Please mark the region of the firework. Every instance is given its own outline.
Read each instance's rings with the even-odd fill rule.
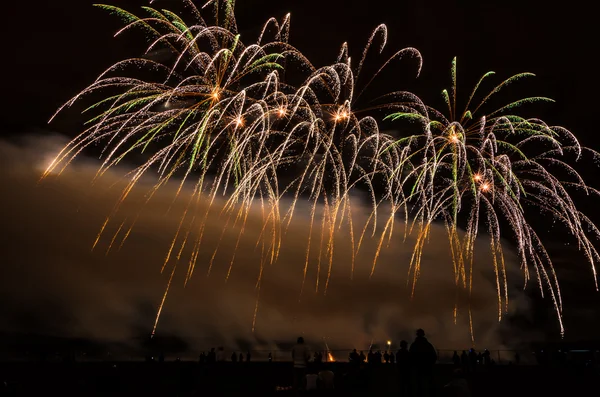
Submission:
[[[186,0],[192,24],[170,11],[143,7],[148,17],[139,17],[117,7],[102,5],[100,7],[121,17],[127,24],[116,35],[141,27],[151,38],[146,54],[166,50],[172,55],[167,62],[159,62],[149,57],[129,59],[113,65],[91,85],[64,105],[59,112],[85,97],[100,98],[84,112],[96,112],[87,123],[88,127],[61,151],[44,174],[59,173],[78,155],[91,145],[102,145],[102,162],[97,177],[134,153],[144,153],[147,159],[130,173],[130,180],[114,210],[102,227],[94,246],[133,188],[146,174],[155,173],[159,178],[148,198],[175,176],[180,181],[177,196],[189,180],[193,185],[190,203],[165,259],[163,269],[175,259],[158,314],[160,314],[179,261],[185,248],[191,246],[186,282],[194,272],[208,213],[193,213],[193,201],[208,200],[211,205],[218,196],[226,196],[224,231],[239,226],[241,239],[250,206],[256,202],[263,208],[264,228],[259,244],[263,253],[257,286],[259,290],[264,265],[277,259],[283,227],[291,222],[298,200],[308,197],[311,207],[311,236],[313,222],[320,223],[321,234],[317,267],[320,276],[322,261],[328,264],[326,291],[331,273],[335,227],[347,221],[352,231],[350,192],[358,183],[372,188],[372,178],[383,170],[389,170],[390,155],[377,150],[383,137],[372,117],[358,118],[354,111],[356,82],[374,40],[381,38],[380,53],[387,41],[387,28],[382,25],[375,29],[366,46],[358,68],[353,69],[345,44],[335,64],[317,69],[297,50],[287,42],[290,24],[289,14],[280,22],[272,18],[267,21],[255,43],[246,46],[238,35],[232,1],[210,1],[203,8],[213,8],[212,22],[208,23],[191,1]],[[307,73],[304,83],[295,88],[283,81],[283,68],[294,63]],[[122,246],[135,222],[127,227],[123,223],[112,238],[108,250],[119,240]],[[380,71],[392,61],[408,54],[421,59],[417,50],[407,49],[396,53],[386,61]],[[152,80],[126,76],[130,68],[150,71]],[[293,202],[284,215],[280,213],[279,201],[285,195]],[[322,220],[315,222],[316,208],[324,203]],[[195,224],[200,226],[195,240],[188,231]],[[311,248],[310,234],[304,278]],[[354,251],[358,252],[367,224]],[[216,254],[216,249],[208,266],[209,274]],[[234,252],[227,275],[231,272],[235,257]],[[380,200],[373,195],[374,210]]]
[[[148,57],[125,60],[112,66],[93,83],[61,108],[69,107],[85,96],[92,96],[101,91],[103,96],[85,112],[97,112],[88,122],[88,127],[59,153],[46,172],[61,171],[79,154],[90,145],[103,143],[102,162],[98,176],[133,153],[145,152],[147,161],[132,171],[130,181],[114,211],[104,224],[97,239],[96,244],[111,218],[139,180],[150,171],[158,174],[158,181],[149,196],[175,176],[180,179],[178,196],[188,179],[194,178],[190,209],[195,200],[208,200],[211,204],[219,193],[230,197],[227,206],[233,224],[244,221],[249,206],[253,201],[268,202],[271,208],[265,219],[274,225],[269,248],[271,262],[276,258],[278,246],[276,226],[279,222],[278,201],[283,192],[277,182],[277,173],[281,167],[293,163],[289,147],[298,144],[295,132],[302,127],[298,122],[284,132],[297,118],[304,120],[308,117],[304,101],[297,100],[292,104],[293,91],[280,81],[281,63],[296,60],[309,70],[313,69],[300,53],[287,44],[290,20],[288,14],[280,24],[274,19],[268,20],[255,44],[246,45],[240,40],[233,12],[233,2],[207,2],[203,8],[213,8],[213,23],[206,23],[197,7],[189,0],[185,3],[194,21],[187,24],[183,18],[169,11],[143,7],[148,16],[141,18],[117,7],[100,5],[105,9],[122,17],[127,24],[117,35],[134,28],[142,28],[152,37],[146,53],[166,49],[171,55],[168,63],[160,63]],[[194,271],[207,214],[196,214],[186,211],[164,262],[163,271],[173,256],[179,261],[185,246],[193,245],[187,268],[187,281]],[[123,77],[124,71],[131,67],[150,71],[154,80],[144,80],[133,77]],[[183,226],[196,220],[202,225],[194,242]],[[159,310],[160,314],[176,268],[175,263]],[[121,246],[131,231],[132,223],[122,238]],[[269,29],[276,31],[270,40],[266,39]]]
[[[447,113],[430,108],[413,95],[408,98],[405,111],[391,114],[389,118],[418,120],[423,128],[421,133],[398,140],[392,145],[402,152],[402,161],[397,164],[396,176],[410,193],[406,195],[405,204],[411,208],[411,228],[416,228],[418,236],[412,260],[413,288],[419,273],[421,255],[432,223],[439,220],[445,223],[452,251],[456,282],[471,291],[475,240],[482,231],[489,236],[498,293],[498,314],[500,319],[508,304],[507,280],[501,239],[504,235],[515,241],[519,259],[527,282],[533,268],[543,295],[545,286],[553,301],[562,332],[564,332],[561,316],[562,308],[559,284],[550,258],[540,238],[528,220],[528,211],[538,211],[550,215],[565,226],[589,260],[596,280],[595,262],[600,258],[592,242],[600,236],[594,224],[578,210],[569,192],[573,189],[582,190],[588,194],[599,194],[596,190],[588,186],[574,168],[567,163],[569,156],[579,159],[583,151],[597,153],[581,146],[574,135],[564,127],[550,126],[538,119],[526,119],[515,113],[523,104],[552,101],[544,97],[529,97],[514,101],[496,110],[486,113],[482,111],[490,98],[513,82],[533,75],[529,73],[517,74],[501,82],[477,102],[480,87],[494,72],[484,74],[470,94],[462,111],[458,108],[457,97],[456,58],[451,67],[452,86],[450,91],[444,90],[442,94],[447,105]],[[461,238],[459,231],[461,224],[465,230]],[[561,179],[556,175],[564,175],[566,179]]]
[[[508,303],[501,237],[512,230],[527,281],[533,268],[541,285],[547,284],[560,320],[561,308],[560,292],[551,261],[540,239],[526,219],[525,205],[550,212],[569,228],[593,265],[598,256],[590,238],[598,237],[598,230],[575,206],[566,189],[575,187],[596,194],[562,158],[572,152],[577,159],[584,149],[567,129],[545,125],[541,120],[521,118],[510,112],[525,103],[549,100],[545,98],[525,98],[490,113],[479,115],[490,96],[527,74],[516,75],[497,86],[474,107],[479,87],[492,73],[485,74],[471,94],[462,113],[457,113],[456,64],[452,68],[452,90],[443,92],[448,106],[447,116],[425,105],[416,95],[396,90],[366,103],[364,94],[377,76],[395,60],[410,57],[417,59],[416,76],[421,70],[421,55],[413,48],[402,49],[383,61],[377,72],[362,80],[361,70],[377,44],[380,55],[387,44],[387,28],[382,24],[371,33],[358,64],[352,63],[346,42],[334,63],[317,69],[301,52],[288,43],[291,16],[269,19],[252,45],[241,40],[234,14],[234,1],[208,1],[200,10],[189,0],[182,0],[189,10],[185,18],[167,10],[143,7],[146,16],[142,18],[114,6],[99,6],[121,17],[126,25],[117,34],[141,27],[150,39],[146,56],[117,62],[58,112],[89,96],[93,103],[84,113],[93,113],[84,131],[60,152],[44,174],[59,173],[77,156],[93,144],[103,147],[98,177],[133,154],[143,153],[144,162],[131,171],[129,181],[120,199],[102,227],[94,246],[133,188],[146,175],[158,176],[148,198],[169,181],[178,180],[177,197],[188,183],[191,187],[190,201],[164,260],[163,271],[171,264],[169,280],[157,315],[157,323],[178,265],[187,251],[186,283],[194,273],[211,204],[225,197],[223,233],[237,227],[239,244],[251,206],[261,207],[264,224],[257,246],[262,252],[257,287],[258,297],[264,266],[277,260],[282,237],[300,202],[309,202],[310,224],[304,272],[305,281],[311,250],[319,250],[315,290],[319,291],[322,268],[327,274],[323,289],[327,290],[333,262],[335,231],[344,224],[348,226],[353,262],[365,237],[379,239],[370,274],[385,243],[390,244],[396,218],[402,213],[406,226],[405,235],[416,231],[417,237],[409,272],[415,286],[420,270],[420,259],[433,222],[444,222],[448,231],[457,285],[471,290],[474,244],[482,226],[489,235],[497,282],[500,316]],[[408,119],[419,122],[423,129],[419,133],[402,138],[380,132],[378,112],[393,120]],[[373,213],[364,225],[353,225],[351,192],[367,191]],[[108,247],[122,246],[136,222],[120,224]],[[285,73],[290,69],[303,72],[300,85],[287,83]],[[552,173],[554,166],[566,171],[574,179],[562,182]],[[164,62],[153,59],[156,51],[167,51],[171,56]],[[194,211],[200,199],[209,203],[204,213]],[[137,77],[141,68],[150,78],[128,77],[132,69]],[[321,234],[318,243],[313,242],[313,226]],[[284,210],[279,202],[285,196],[291,204]],[[236,256],[233,251],[227,275],[231,273]],[[209,275],[218,247],[206,267]]]

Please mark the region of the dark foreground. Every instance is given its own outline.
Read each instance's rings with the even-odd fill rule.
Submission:
[[[226,396],[280,396],[291,395],[289,391],[276,391],[277,386],[289,386],[292,382],[292,366],[287,363],[225,363],[209,366],[188,362],[143,363],[137,362],[115,363],[0,363],[0,396],[29,396],[50,395],[73,396]],[[472,396],[492,397],[496,396],[569,395],[579,395],[596,389],[599,370],[592,368],[559,368],[535,366],[491,366],[465,375],[470,385]],[[397,367],[383,364],[375,368],[365,367],[359,370],[347,363],[331,363],[326,365],[336,373],[336,390],[323,395],[358,396],[372,396],[378,394],[400,396]],[[432,396],[444,396],[443,387],[451,378],[455,367],[448,365],[440,365],[435,368]]]

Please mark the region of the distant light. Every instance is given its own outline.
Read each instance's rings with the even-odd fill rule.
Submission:
[[[282,117],[286,115],[286,111],[285,107],[281,106],[278,110],[278,114],[281,118]]]
[[[243,118],[239,117],[236,120],[236,126],[243,126],[244,122]]]

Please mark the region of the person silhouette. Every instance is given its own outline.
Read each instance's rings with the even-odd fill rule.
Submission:
[[[469,359],[469,364],[471,371],[475,371],[477,364],[477,354],[476,352],[472,347],[469,351],[468,357]]]
[[[374,353],[374,363],[377,364],[381,364],[382,362],[382,355],[381,351],[378,350],[378,351]]]
[[[207,363],[212,364],[214,364],[216,361],[216,352],[214,346],[210,351],[207,356]]]
[[[349,360],[350,362],[355,364],[358,363],[360,358],[358,353],[356,349],[353,349],[349,356]]]
[[[458,351],[454,351],[452,358],[453,362],[453,364],[457,367],[459,367],[461,362],[461,360],[457,352]]]
[[[367,359],[369,364],[373,364],[375,361],[375,355],[371,348],[368,353]]]
[[[435,349],[425,336],[425,333],[423,329],[418,329],[416,333],[416,337],[409,350],[412,367],[414,392],[416,396],[428,396],[430,393],[430,389],[432,384],[433,368],[437,360],[437,353]]]
[[[396,362],[398,370],[398,377],[400,393],[400,397],[405,397],[409,395],[410,385],[409,387],[410,379],[410,355],[408,349],[408,344],[404,339],[400,343],[400,348],[396,354]]]
[[[463,370],[463,372],[467,372],[469,369],[469,357],[466,352],[467,351],[463,350],[460,356],[461,365]]]
[[[315,352],[314,354],[313,361],[318,364],[322,363],[323,359],[322,353],[318,352]]]
[[[310,358],[310,353],[306,345],[303,337],[298,337],[297,342],[292,351],[292,358],[294,365],[294,390],[297,392],[304,388],[304,380],[306,373],[306,367],[308,362]]]
[[[482,363],[487,366],[491,364],[491,354],[488,349],[485,349],[483,354],[482,355]]]

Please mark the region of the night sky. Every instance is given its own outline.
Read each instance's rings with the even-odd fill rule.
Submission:
[[[47,160],[82,126],[78,112],[64,112],[53,124],[46,124],[56,109],[118,60],[142,54],[141,35],[132,34],[113,39],[122,22],[84,0],[59,2],[21,2],[9,4],[3,24],[3,98],[0,125],[0,183],[3,188],[0,209],[4,246],[0,268],[0,333],[49,335],[127,342],[149,333],[169,275],[159,273],[182,207],[177,203],[167,212],[172,196],[167,189],[148,206],[130,240],[118,252],[104,255],[109,241],[102,240],[97,251],[89,251],[96,235],[118,194],[119,179],[127,170],[125,165],[113,171],[100,183],[90,186],[97,160],[86,157],[61,177],[36,184]],[[388,53],[408,46],[417,48],[425,58],[421,75],[417,80],[409,67],[383,75],[375,91],[390,84],[408,90],[441,107],[441,90],[448,87],[451,58],[458,56],[459,89],[466,91],[488,70],[495,70],[499,79],[520,72],[534,72],[538,77],[521,83],[515,94],[549,96],[557,101],[530,109],[551,125],[562,125],[572,130],[584,145],[600,149],[595,127],[595,97],[600,85],[595,69],[594,13],[573,1],[566,7],[550,7],[547,1],[420,1],[372,2],[343,0],[239,0],[236,10],[241,37],[255,37],[266,19],[292,13],[290,41],[318,66],[335,61],[341,43],[347,41],[356,59],[373,29],[382,22],[389,26]],[[369,281],[365,267],[350,282],[345,255],[336,258],[336,272],[328,295],[314,294],[314,273],[309,280],[311,293],[300,295],[303,249],[308,228],[301,218],[292,229],[280,261],[270,269],[263,284],[255,334],[251,330],[258,262],[252,246],[260,229],[258,215],[254,214],[229,283],[223,281],[236,235],[227,234],[220,247],[214,271],[208,278],[204,268],[185,289],[177,277],[159,326],[159,333],[179,336],[196,349],[219,342],[230,345],[292,339],[300,332],[319,342],[323,337],[342,348],[362,347],[372,339],[411,338],[415,327],[425,327],[439,348],[462,349],[470,340],[463,315],[455,327],[450,319],[454,294],[451,265],[445,245],[429,243],[424,260],[424,272],[414,302],[407,299],[406,272],[411,246],[398,243],[384,252],[376,275]],[[474,307],[477,343],[492,347],[511,346],[527,341],[559,338],[550,300],[541,300],[534,281],[521,293],[522,279],[515,259],[508,253],[513,299],[509,318],[499,325],[494,320],[496,312],[495,291],[483,254]],[[548,233],[548,248],[555,258],[564,293],[566,340],[594,339],[600,329],[600,293],[595,292],[592,274],[583,257],[564,245],[563,235]],[[128,0],[108,2],[134,12],[148,1]],[[600,186],[593,164],[583,163],[585,177],[592,186]],[[595,202],[581,198],[581,206],[598,222]],[[218,237],[223,230],[216,216],[209,224],[210,234]],[[178,0],[155,1],[156,8],[177,7]],[[218,243],[208,238],[203,256],[210,256]],[[123,219],[135,216],[137,207],[133,204],[123,210]],[[445,242],[442,227],[431,237]],[[143,186],[134,193],[139,199],[144,192]],[[357,220],[365,215],[358,209]],[[341,236],[340,252],[345,252]]]

